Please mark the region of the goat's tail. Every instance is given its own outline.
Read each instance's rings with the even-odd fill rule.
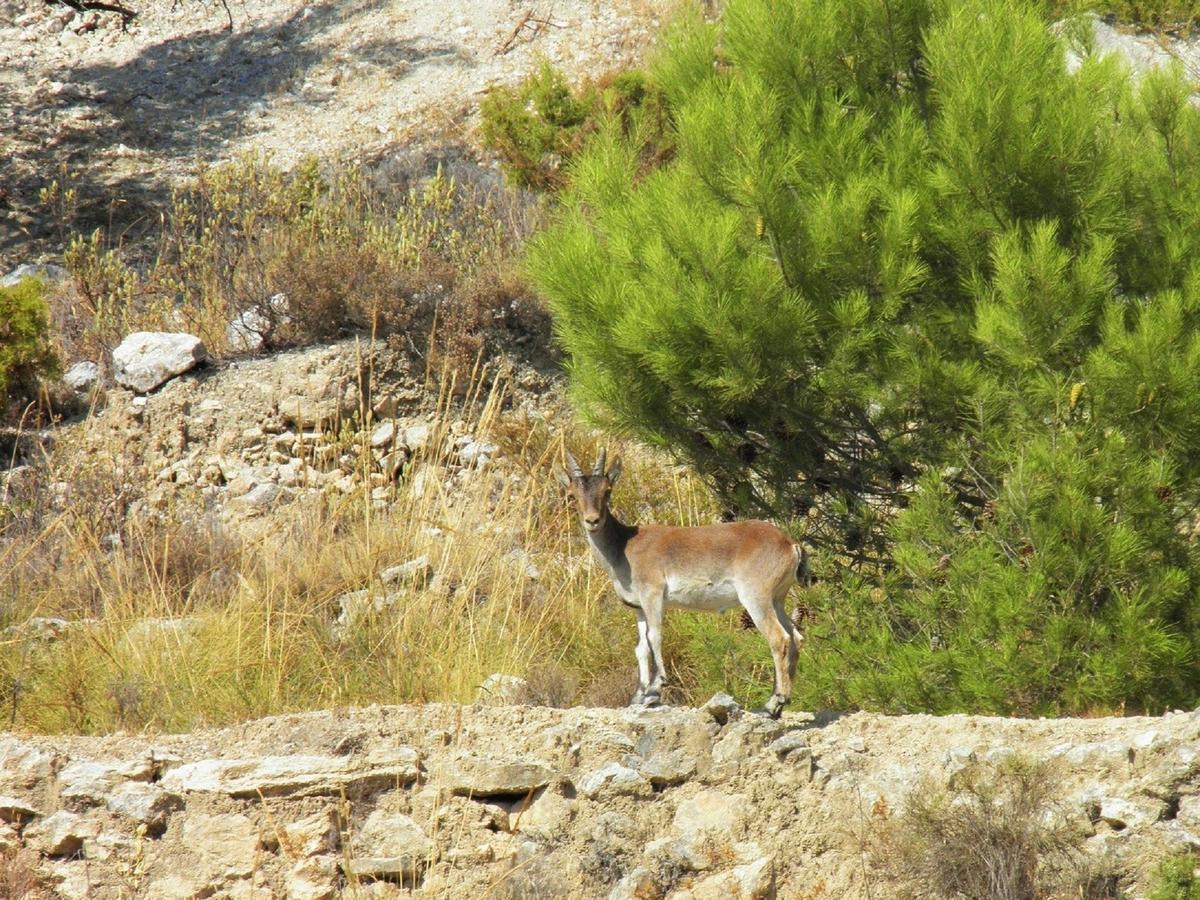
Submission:
[[[795,571],[795,578],[800,587],[806,588],[812,585],[812,578],[807,551],[801,543],[794,543],[793,548],[797,561]]]

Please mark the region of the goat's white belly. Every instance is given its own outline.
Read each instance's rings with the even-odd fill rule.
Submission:
[[[667,590],[666,603],[667,607],[717,612],[732,608],[739,604],[737,591],[730,579],[713,580],[693,578],[683,576],[674,576],[667,579]]]

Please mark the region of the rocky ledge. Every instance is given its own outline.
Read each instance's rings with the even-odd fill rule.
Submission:
[[[353,886],[355,896],[574,896],[703,898],[891,895],[885,876],[868,863],[873,830],[881,818],[900,815],[915,791],[942,791],[971,766],[996,766],[1014,757],[1051,767],[1055,798],[1050,813],[1076,832],[1081,853],[1136,896],[1163,855],[1200,847],[1200,711],[1145,718],[1055,720],[787,713],[778,722],[745,713],[725,697],[699,709],[620,710],[436,705],[383,707],[288,715],[187,735],[70,737],[0,735],[0,853],[27,866],[52,891],[63,897],[336,897]]]

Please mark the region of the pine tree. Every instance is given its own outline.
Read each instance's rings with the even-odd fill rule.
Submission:
[[[799,703],[862,704],[894,709],[1060,711],[1194,702],[1200,694],[1200,604],[1194,517],[1200,493],[1200,113],[1179,70],[1132,79],[1117,62],[1089,54],[1069,73],[1062,42],[1036,5],[1015,0],[730,0],[719,23],[685,17],[666,37],[650,74],[671,107],[675,156],[647,173],[635,133],[608,126],[573,164],[558,220],[532,247],[530,269],[551,305],[579,406],[597,422],[667,448],[706,474],[734,513],[773,517],[821,549],[833,577],[821,591]]]

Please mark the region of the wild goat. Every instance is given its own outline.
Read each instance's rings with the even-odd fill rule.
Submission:
[[[799,638],[783,609],[784,597],[801,576],[805,558],[802,547],[776,526],[759,520],[691,527],[623,524],[609,511],[610,493],[622,470],[619,456],[606,472],[606,451],[602,451],[591,475],[585,475],[573,457],[567,452],[568,470],[558,474],[562,484],[575,499],[592,551],[611,578],[620,600],[636,611],[638,622],[637,656],[639,685],[630,705],[651,707],[660,703],[664,676],[661,643],[664,609],[672,608],[721,612],[740,604],[769,643],[775,666],[775,690],[763,711],[776,718],[789,699],[796,666]]]

